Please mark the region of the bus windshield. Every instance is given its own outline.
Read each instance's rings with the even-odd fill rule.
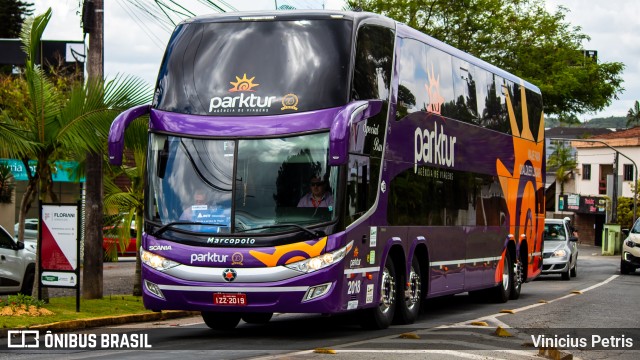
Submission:
[[[172,231],[163,234],[163,238],[178,240],[184,232],[205,234],[236,233],[255,235],[291,231],[334,220],[337,213],[333,202],[338,176],[338,168],[327,166],[327,158],[329,137],[327,132],[273,139],[221,140],[195,139],[152,133],[148,157],[148,191],[145,209],[147,219],[159,226],[168,225]]]
[[[199,115],[238,116],[279,115],[341,106],[347,104],[352,22],[344,19],[309,19],[311,20],[244,22],[213,22],[197,21],[181,24],[175,31],[169,43],[160,70],[153,104],[158,110]]]

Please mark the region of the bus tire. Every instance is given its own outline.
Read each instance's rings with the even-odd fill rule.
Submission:
[[[520,296],[522,285],[524,282],[525,277],[524,273],[525,269],[522,260],[517,260],[513,265],[513,272],[514,276],[513,277],[514,281],[513,281],[509,297],[510,300],[517,300]]]
[[[234,329],[238,324],[242,316],[238,313],[234,313],[212,312],[202,311],[201,315],[206,325],[210,328],[214,330],[227,330]]]
[[[422,283],[423,279],[421,271],[420,264],[416,255],[414,255],[412,259],[410,271],[407,281],[402,281],[399,287],[405,290],[398,293],[397,300],[396,323],[401,324],[411,324],[415,322],[419,314],[422,298],[422,294],[423,287]],[[404,289],[404,288],[408,283],[408,288]]]
[[[380,291],[379,301],[376,307],[363,310],[361,318],[361,326],[366,329],[376,330],[388,328],[394,317],[397,302],[396,297],[398,285],[395,268],[391,258],[387,258],[384,269],[381,275],[379,292]]]
[[[502,280],[497,286],[492,289],[493,294],[492,299],[493,297],[494,302],[500,303],[504,303],[508,301],[514,281],[514,268],[510,253],[507,249],[503,260],[503,267]]]
[[[273,313],[246,313],[241,316],[241,317],[244,322],[251,324],[264,324],[268,323],[271,319],[273,315]]]

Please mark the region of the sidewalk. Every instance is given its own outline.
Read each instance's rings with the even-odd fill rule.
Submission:
[[[620,254],[614,255],[602,255],[602,247],[600,246],[596,246],[588,244],[584,244],[578,243],[579,258],[580,257],[586,256],[593,257],[597,257],[612,258],[610,259],[616,258],[620,258]]]
[[[595,256],[602,256],[602,249],[601,247],[588,244],[584,244],[578,243],[578,250],[580,255]]]

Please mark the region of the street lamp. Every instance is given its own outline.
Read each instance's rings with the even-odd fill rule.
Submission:
[[[632,224],[634,224],[636,219],[636,210],[637,194],[638,190],[637,188],[638,172],[638,168],[634,160],[624,154],[617,149],[611,146],[605,142],[600,140],[590,139],[579,139],[557,138],[547,138],[551,141],[587,142],[599,143],[602,144],[616,152],[616,154],[621,155],[630,161],[633,165],[635,170],[634,177],[634,186],[633,213],[633,217]],[[614,180],[614,189],[617,185]],[[616,177],[618,170],[616,167]]]

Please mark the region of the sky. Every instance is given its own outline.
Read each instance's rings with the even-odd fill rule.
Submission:
[[[578,116],[583,121],[596,117],[625,116],[636,100],[640,99],[640,0],[546,0],[548,11],[554,11],[560,5],[570,9],[565,20],[573,25],[581,27],[581,32],[589,36],[591,40],[583,44],[585,50],[597,50],[599,62],[621,62],[625,64],[625,69],[622,75],[625,91],[618,95],[619,100],[613,100],[611,105],[602,111],[595,113],[586,113]],[[154,85],[161,60],[173,26],[166,19],[163,27],[136,7],[136,3],[148,6],[159,12],[153,0],[105,0],[105,76],[110,79],[117,75],[136,75],[148,82],[150,86]],[[32,0],[35,6],[35,14],[43,13],[50,6],[53,11],[52,18],[44,34],[43,39],[52,40],[82,40],[83,36],[80,24],[81,0]],[[224,2],[240,10],[271,10],[284,4],[303,9],[340,9],[345,5],[343,0],[224,0],[217,3]],[[212,10],[201,5],[202,1],[192,0],[181,0],[180,4],[198,15],[212,13]]]

